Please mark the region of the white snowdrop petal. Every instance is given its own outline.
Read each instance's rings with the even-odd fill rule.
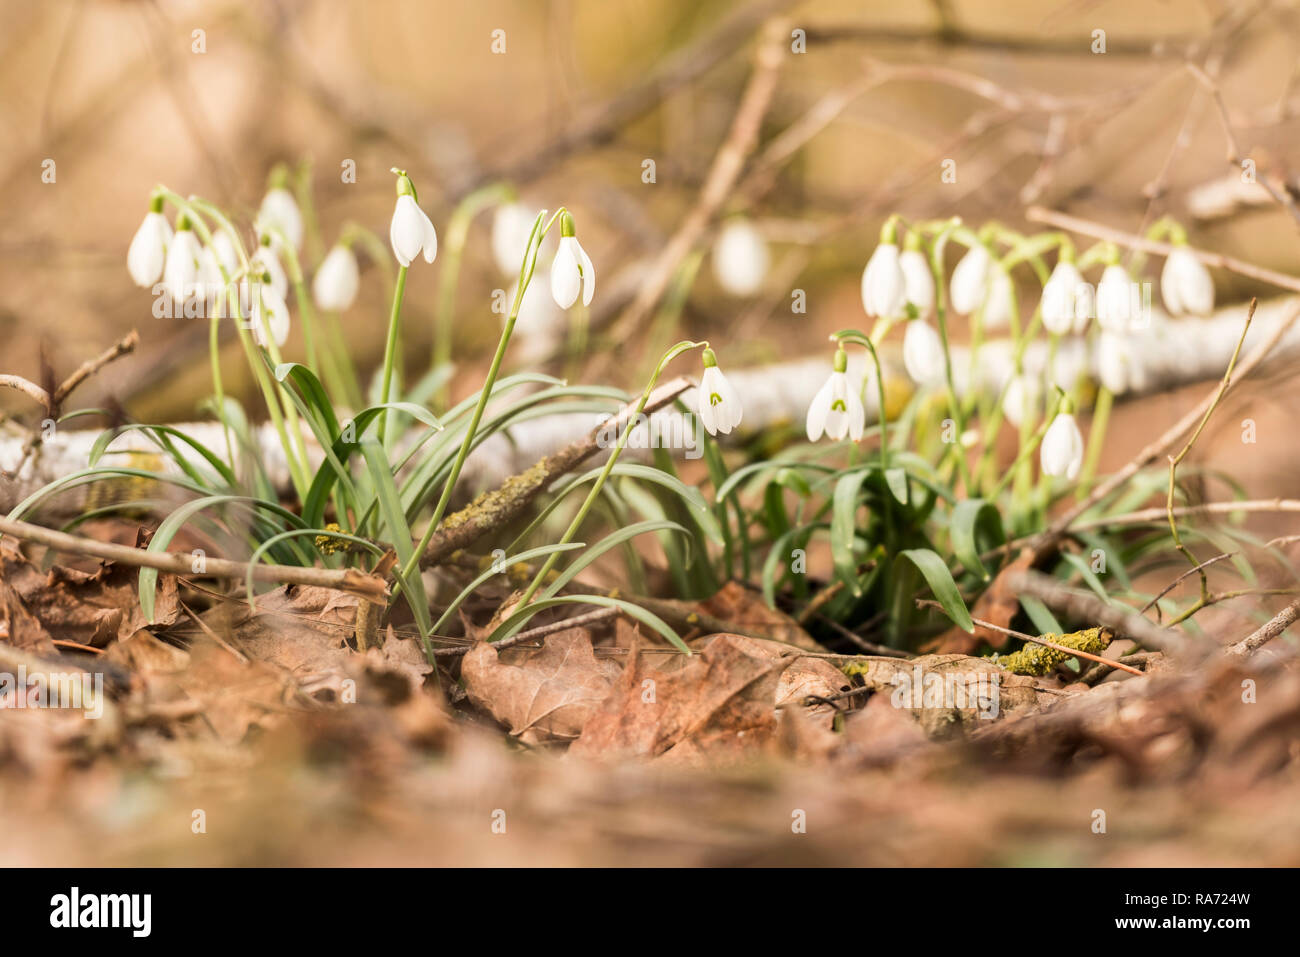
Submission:
[[[560,241],[558,249],[551,268],[551,289],[554,300],[563,309],[568,309],[576,301],[582,286],[582,281],[574,248],[576,241],[573,237],[563,237]]]
[[[933,275],[925,256],[920,250],[905,250],[900,257],[899,263],[904,279],[905,301],[915,306],[921,316],[928,313],[934,304],[935,291]]]
[[[984,300],[987,291],[991,258],[986,248],[980,244],[968,250],[954,270],[949,289],[953,308],[957,313],[968,314],[974,312]]]
[[[759,290],[768,271],[770,258],[766,241],[755,227],[745,219],[733,219],[721,230],[713,248],[712,262],[714,274],[722,288],[731,295],[739,297],[749,297]]]
[[[830,378],[819,390],[810,404],[806,422],[806,430],[809,441],[815,442],[824,434],[828,417],[833,399],[834,379]]]

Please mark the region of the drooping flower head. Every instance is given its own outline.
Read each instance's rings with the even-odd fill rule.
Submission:
[[[711,348],[705,348],[702,357],[704,368],[698,391],[698,409],[704,427],[712,435],[729,433],[741,423],[742,409],[738,395],[717,366],[716,356]]]
[[[437,253],[437,236],[432,222],[419,205],[414,184],[404,171],[395,168],[391,171],[397,175],[396,188],[397,200],[390,226],[390,242],[396,258],[402,267],[407,267],[422,253],[426,263],[433,263]]]
[[[302,216],[294,196],[287,188],[287,170],[282,166],[277,166],[270,176],[270,186],[262,201],[256,218],[259,231],[269,233],[277,246],[283,237],[296,250],[301,248],[304,232]]]
[[[140,287],[151,288],[163,274],[167,250],[172,240],[173,232],[163,213],[163,197],[155,194],[151,199],[149,210],[130,243],[127,260],[128,270],[134,282]]]
[[[584,305],[590,305],[594,294],[595,274],[591,260],[576,238],[576,227],[572,216],[566,209],[559,217],[561,236],[550,274],[552,297],[563,310],[573,306],[581,292]]]
[[[177,219],[176,230],[167,249],[163,278],[166,294],[171,298],[175,308],[182,309],[187,298],[194,293],[198,279],[202,251],[199,241],[195,236],[189,218],[184,212]]]
[[[355,300],[359,290],[359,269],[355,254],[346,243],[340,242],[334,246],[322,262],[313,280],[313,297],[318,307],[325,310],[341,312],[349,308]]]
[[[907,301],[906,292],[906,279],[900,263],[900,253],[897,243],[897,223],[891,218],[882,229],[879,243],[863,270],[860,289],[863,308],[868,316],[889,319],[901,316]]]
[[[712,251],[712,261],[714,274],[722,288],[733,297],[750,297],[759,290],[768,272],[770,257],[766,240],[755,226],[745,218],[733,218],[721,229]]]
[[[928,260],[921,248],[920,237],[916,232],[909,231],[899,263],[904,279],[905,296],[906,304],[914,307],[918,316],[925,317],[934,306],[935,294],[934,278]]]
[[[1054,476],[1063,476],[1072,481],[1077,478],[1082,465],[1084,453],[1084,442],[1072,411],[1072,407],[1067,399],[1044,435],[1040,450],[1040,463],[1043,474]]]
[[[1213,281],[1207,268],[1188,245],[1186,233],[1181,226],[1176,226],[1172,236],[1173,249],[1166,259],[1161,275],[1161,295],[1167,311],[1173,316],[1184,314],[1204,316],[1213,311],[1215,293]]]
[[[1044,326],[1052,335],[1063,335],[1075,328],[1079,309],[1082,304],[1087,312],[1091,312],[1091,303],[1087,301],[1086,283],[1074,262],[1073,246],[1062,246],[1059,260],[1043,289],[1041,311]]]
[[[850,384],[847,375],[847,354],[841,346],[835,353],[833,371],[810,405],[807,417],[806,428],[809,441],[817,441],[823,433],[836,440],[842,439],[847,435],[854,441],[861,440],[865,426],[865,409],[859,394]]]
[[[935,386],[946,378],[946,363],[942,340],[936,330],[926,320],[916,319],[909,322],[904,336],[903,353],[904,366],[910,377],[920,386]]]

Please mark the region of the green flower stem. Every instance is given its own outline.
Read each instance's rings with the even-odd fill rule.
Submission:
[[[455,305],[464,252],[471,222],[483,209],[516,199],[513,189],[505,184],[492,184],[471,192],[458,204],[449,221],[444,240],[441,278],[433,341],[433,365],[435,369],[447,366],[451,361]],[[445,408],[450,401],[450,383],[439,387],[435,400]]]
[[[402,265],[398,270],[393,295],[389,326],[386,340],[380,399],[381,404],[389,403],[390,399],[397,345],[400,329],[400,315],[408,267]],[[377,435],[380,444],[385,446],[385,438],[388,410],[384,409],[379,414]]]
[[[1032,454],[1038,447],[1061,405],[1061,396],[1059,389],[1056,397],[1047,411],[1047,415],[1029,437],[1027,441],[1022,441],[1016,460],[1004,472],[987,497],[994,502],[1005,489],[1007,484],[1022,466],[1027,466]]]
[[[1103,385],[1098,391],[1093,410],[1086,456],[1077,485],[1076,497],[1080,501],[1084,500],[1094,478],[1104,444],[1110,413],[1113,403],[1113,393]]]
[[[292,479],[300,498],[305,498],[309,483],[306,450],[291,402],[269,376],[263,362],[259,360],[243,320],[238,290],[232,287],[230,278],[223,265],[218,264],[236,322],[236,328],[255,379],[262,391],[269,414],[280,438]],[[168,201],[187,214],[205,244],[211,243],[212,233],[198,212],[199,208],[212,217],[230,234],[240,258],[245,275],[249,269],[249,260],[233,224],[213,205],[197,199],[192,202],[163,187],[159,187],[159,191]],[[291,441],[285,418],[291,423],[297,442]],[[224,421],[224,400],[218,397],[219,413]],[[280,401],[285,403],[286,415],[281,414]],[[213,316],[213,324],[220,319]]]
[[[608,460],[558,544],[563,545],[572,541],[599,495],[625,447],[632,430],[637,427],[643,411],[664,369],[674,358],[687,351],[698,348],[708,348],[708,343],[683,340],[672,347],[664,354],[647,383],[633,413],[629,418]],[[549,555],[520,599],[518,607],[526,606],[534,596],[557,561],[560,553],[554,552]]]
[[[948,335],[946,315],[946,288],[944,284],[944,269],[943,254],[949,236],[960,227],[960,220],[953,220],[939,232],[931,245],[930,256],[930,265],[936,288],[935,303],[937,324],[944,352],[945,375],[950,413],[956,426],[958,441],[952,444],[955,452],[957,470],[965,487],[969,492],[971,482],[968,465],[960,439],[965,430],[965,417],[956,393]]]
[[[521,267],[517,291],[499,341],[497,349],[479,394],[479,398],[465,434],[463,441],[426,530],[403,570],[403,579],[418,573],[420,560],[443,518],[465,461],[474,442],[475,436],[499,373],[524,295],[533,275],[540,246],[550,228],[567,210],[563,206],[544,222],[546,211],[539,213],[535,221]],[[394,587],[394,598],[400,593],[400,588]],[[399,274],[399,288],[402,282],[403,269]]]
[[[874,342],[871,337],[855,329],[847,329],[831,334],[830,339],[838,344],[852,343],[861,345],[868,351],[876,372],[879,413],[880,445],[880,455],[882,472],[889,467],[887,436],[886,396],[883,381],[883,371]]]

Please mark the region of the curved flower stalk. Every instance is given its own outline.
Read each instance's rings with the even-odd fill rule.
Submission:
[[[557,545],[562,546],[572,542],[591,508],[600,495],[627,443],[632,430],[640,423],[644,409],[663,371],[672,360],[683,353],[696,348],[709,349],[709,343],[683,340],[669,349],[660,360],[641,394],[637,406],[624,427],[615,446],[580,507]],[[560,553],[554,550],[538,570],[530,584],[518,601],[518,607],[526,606],[532,599],[558,561]]]
[[[712,250],[712,264],[715,277],[723,290],[734,297],[745,298],[752,296],[760,290],[769,270],[770,258],[767,242],[759,231],[749,220],[737,217],[729,220],[719,233]]]
[[[400,312],[404,293],[407,271],[412,261],[422,254],[426,262],[431,264],[437,255],[437,235],[430,219],[419,206],[415,186],[405,171],[395,167],[391,170],[396,176],[396,203],[390,226],[390,243],[399,265],[386,341],[380,396],[381,405],[390,401],[400,330]],[[377,432],[381,446],[386,439],[387,409],[380,413]]]
[[[172,240],[173,231],[162,212],[164,200],[160,194],[155,193],[151,198],[149,210],[133,238],[128,249],[127,261],[128,271],[136,285],[146,288],[152,287],[162,277],[168,248]]]
[[[516,293],[493,358],[466,430],[465,436],[446,480],[432,516],[422,537],[402,571],[405,581],[418,572],[420,560],[442,521],[453,492],[476,436],[477,431],[503,362],[506,350],[518,318],[523,297],[526,293],[535,271],[538,252],[545,237],[557,220],[562,223],[562,233],[566,223],[571,236],[576,233],[573,218],[566,208],[561,207],[550,219],[546,220],[546,210],[542,210],[535,219],[528,245],[521,263]],[[399,271],[399,288],[405,273],[404,268]],[[594,271],[590,279],[594,285]]]
[[[705,348],[702,358],[704,368],[697,394],[698,411],[703,425],[710,435],[727,434],[739,425],[742,419],[742,409],[739,396],[718,367],[716,355],[711,348]]]
[[[807,414],[806,431],[809,441],[815,442],[824,434],[837,441],[843,439],[846,435],[856,442],[861,439],[865,429],[865,409],[857,390],[850,383],[847,376],[847,353],[841,345],[835,352],[833,370],[827,381],[814,397]]]

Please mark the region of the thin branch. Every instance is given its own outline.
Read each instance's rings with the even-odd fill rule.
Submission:
[[[1110,659],[1054,642],[1041,636],[1036,636],[1000,626],[994,623],[976,618],[971,618],[975,624],[1012,637],[1039,644],[1075,657],[1085,659],[1139,676],[1143,674],[1140,670],[1121,663],[1114,659]],[[927,599],[917,599],[916,604],[920,607],[927,606],[942,609],[941,603]]]
[[[1169,243],[1153,240],[1077,217],[1034,205],[1023,214],[1028,221],[1051,226],[1095,238],[1112,241],[1119,245],[1166,257],[1175,248]],[[1300,278],[1261,267],[1239,259],[1190,247],[1181,247],[1187,249],[1206,265],[1224,269],[1293,292],[1300,292]]]
[[[1300,617],[1300,598],[1289,604],[1272,619],[1253,633],[1242,639],[1227,650],[1229,654],[1240,655],[1250,654],[1281,634]]]
[[[1200,650],[1206,642],[1157,626],[1130,608],[1109,603],[1090,593],[1073,589],[1042,573],[1030,571],[1017,571],[1010,574],[1007,585],[1011,592],[1029,595],[1073,617],[1109,627],[1120,635],[1131,638],[1146,647],[1173,655],[1189,655]]]
[[[184,576],[195,575],[193,557],[187,553],[154,552],[73,535],[0,516],[0,535],[10,535],[19,540],[37,543],[59,551],[99,558],[134,567],[145,567]],[[352,569],[334,569],[258,564],[251,566],[252,577],[258,581],[317,586],[342,590],[376,603],[387,602],[388,588],[383,579]],[[205,556],[203,576],[244,580],[250,573],[249,563]]]
[[[1212,77],[1194,63],[1187,63],[1187,69],[1208,92],[1217,110],[1227,144],[1227,162],[1235,170],[1240,172],[1246,160],[1242,155],[1227,108],[1218,85]],[[1280,188],[1265,175],[1257,175],[1256,181],[1300,224],[1300,211],[1293,196],[1284,186]]]
[[[490,645],[498,651],[561,631],[605,620],[616,616],[621,612],[616,608],[601,608],[594,611],[582,614],[524,631]],[[463,656],[479,643],[475,643],[457,647],[436,649],[433,655],[441,657]]]
[[[1169,457],[1169,473],[1166,508],[1171,535],[1175,547],[1195,569],[1199,561],[1184,545],[1178,530],[1175,513],[1176,471],[1177,467],[1191,451],[1232,382],[1232,374],[1256,310],[1257,300],[1252,298],[1239,340],[1226,369],[1218,390],[1214,395],[1198,425],[1178,455]],[[1202,569],[1200,575],[1202,603],[1208,597],[1208,578]]]

